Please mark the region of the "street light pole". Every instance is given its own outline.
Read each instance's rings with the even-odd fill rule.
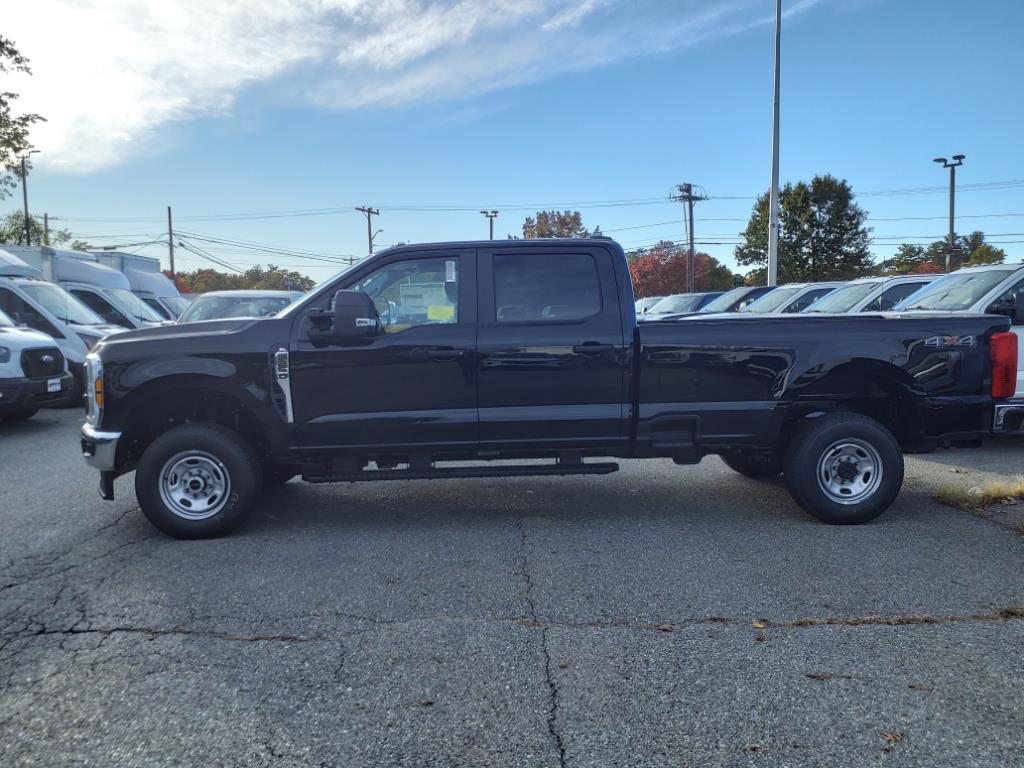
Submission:
[[[932,161],[941,164],[943,168],[948,168],[950,172],[949,201],[949,226],[945,269],[947,273],[951,271],[953,255],[955,250],[955,188],[956,168],[962,165],[966,155],[953,155],[952,162],[943,157],[936,158]]]
[[[782,0],[776,0],[776,17],[774,81],[771,185],[769,204],[769,239],[767,281],[767,286],[774,286],[777,282],[779,226],[779,141],[780,101],[780,66],[781,42]]]
[[[31,150],[20,156],[23,193],[24,217],[24,224],[26,243],[27,247],[31,245],[30,224],[27,188],[27,168],[26,161],[29,155],[38,153],[38,150]]]
[[[499,212],[496,210],[481,210],[480,213],[489,219],[489,239],[494,240],[494,219],[498,216]]]

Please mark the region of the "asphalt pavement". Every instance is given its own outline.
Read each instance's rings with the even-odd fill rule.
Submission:
[[[0,429],[0,762],[7,766],[1024,766],[1024,584],[1022,516],[1014,505],[970,515],[931,498],[944,485],[974,485],[1021,472],[1024,444],[1011,441],[908,459],[905,490],[890,512],[866,527],[828,527],[799,511],[778,482],[757,482],[734,474],[714,457],[690,468],[664,461],[623,463],[623,471],[606,477],[524,478],[312,486],[296,480],[266,493],[254,518],[230,538],[179,542],[154,532],[136,507],[131,476],[118,479],[114,503],[99,499],[96,476],[78,457],[79,411],[58,409]]]

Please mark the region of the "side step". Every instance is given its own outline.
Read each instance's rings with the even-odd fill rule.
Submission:
[[[302,479],[307,482],[314,483],[435,479],[506,477],[529,476],[598,475],[614,473],[619,470],[619,464],[610,462],[589,464],[581,462],[562,464],[483,466],[449,467],[437,467],[413,469],[379,469],[337,474],[312,472],[303,474]]]

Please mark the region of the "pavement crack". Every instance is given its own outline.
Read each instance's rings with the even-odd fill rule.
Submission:
[[[525,583],[525,599],[527,610],[527,614],[534,623],[538,621],[536,606],[533,597],[533,581],[529,566],[529,549],[528,538],[524,523],[523,517],[520,517],[517,522],[517,527],[519,531],[521,547],[521,556],[520,573]]]
[[[34,636],[94,635],[109,636],[117,634],[140,635],[151,638],[169,636],[196,637],[215,640],[249,643],[264,642],[273,642],[296,643],[337,641],[333,638],[321,636],[309,636],[286,634],[237,634],[225,633],[208,630],[181,628],[154,628],[123,626],[101,627],[58,629],[42,629],[34,633]]]
[[[552,673],[552,664],[547,639],[548,628],[544,627],[541,632],[542,648],[545,664],[545,676],[549,694],[549,711],[547,720],[549,732],[559,753],[559,768],[566,768],[566,750],[558,724],[558,715],[559,693],[556,681]]]

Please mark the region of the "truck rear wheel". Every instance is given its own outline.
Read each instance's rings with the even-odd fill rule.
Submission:
[[[832,524],[861,524],[871,520],[885,512],[898,495],[903,482],[904,468],[903,454],[899,444],[890,431],[873,419],[857,413],[835,413],[806,421],[795,431],[784,461],[785,482],[792,497],[805,510],[822,521]]]
[[[783,462],[779,457],[772,455],[762,455],[752,454],[748,455],[734,454],[722,454],[720,458],[728,467],[741,474],[754,479],[767,479],[781,474],[783,470]]]
[[[251,511],[262,486],[259,463],[250,446],[235,433],[219,425],[205,424],[187,424],[172,429],[153,441],[145,450],[137,468],[135,482],[136,494],[143,512],[149,521],[162,532],[180,539],[210,538],[226,534],[241,524]]]

